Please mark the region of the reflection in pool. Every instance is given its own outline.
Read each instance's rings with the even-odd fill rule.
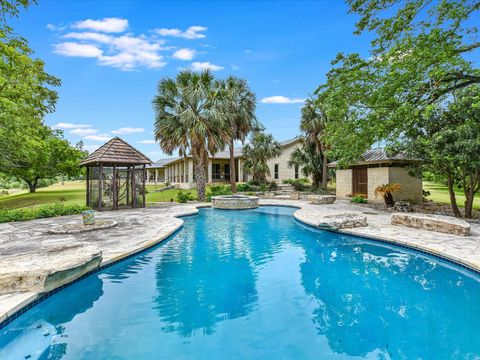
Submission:
[[[225,359],[229,358],[352,359],[478,359],[480,352],[480,285],[478,277],[437,260],[402,249],[378,244],[358,238],[313,229],[296,222],[291,215],[293,208],[263,207],[249,211],[201,210],[199,215],[185,218],[185,227],[163,244],[149,251],[103,270],[61,291],[33,308],[0,330],[0,359],[110,359]]]

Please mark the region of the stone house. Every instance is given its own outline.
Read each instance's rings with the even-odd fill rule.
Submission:
[[[362,155],[362,159],[345,169],[336,169],[336,196],[341,197],[362,196],[373,202],[383,202],[383,197],[375,195],[375,190],[378,186],[390,183],[399,183],[401,187],[400,191],[393,193],[394,201],[401,200],[416,204],[423,202],[422,179],[411,175],[409,171],[412,166],[420,164],[418,160],[409,159],[401,154],[393,156],[389,156],[383,148],[377,148],[366,152]],[[336,168],[338,163],[332,162],[328,166],[332,168]]]
[[[181,188],[187,189],[195,187],[195,181],[193,171],[193,160],[191,156],[161,159],[150,165],[147,165],[147,184],[156,184],[169,182],[171,184]],[[302,177],[299,167],[289,167],[288,163],[291,154],[302,142],[300,136],[286,141],[280,142],[282,152],[280,156],[270,159],[267,163],[270,171],[270,175],[266,177],[268,181],[274,181],[280,184],[286,179],[297,179]],[[217,153],[208,160],[207,174],[208,178],[207,183],[229,183],[230,179],[230,172],[229,151],[225,150]],[[235,158],[236,182],[246,182],[251,180],[251,176],[244,173],[243,169],[244,161],[242,147],[235,148]]]

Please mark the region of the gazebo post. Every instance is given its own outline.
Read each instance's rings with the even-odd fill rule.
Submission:
[[[145,192],[146,174],[146,165],[143,165],[142,177],[143,181],[143,207],[146,207],[146,196]]]
[[[126,186],[126,204],[127,206],[131,205],[130,202],[130,198],[129,200],[130,194],[130,166],[127,166]]]
[[[99,168],[99,192],[98,205],[98,209],[101,210],[102,208],[102,202],[103,184],[103,163],[100,163]]]
[[[116,166],[117,165],[113,164],[112,183],[113,181],[112,188],[113,204],[113,208],[116,209],[118,209],[118,193],[116,177]]]
[[[132,168],[132,207],[135,208],[136,208],[137,203],[136,188],[136,182],[135,175],[136,170],[134,165]]]
[[[90,205],[90,166],[86,166],[86,204],[88,208]]]

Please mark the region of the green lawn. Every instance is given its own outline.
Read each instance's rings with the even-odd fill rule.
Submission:
[[[448,191],[447,186],[439,183],[427,182],[423,182],[423,189],[426,191],[430,191],[431,195],[427,197],[429,199],[439,203],[443,203],[450,204],[450,199]],[[455,193],[456,193],[457,204],[461,207],[464,207],[465,198],[462,190],[456,189]],[[474,209],[480,209],[480,196],[477,194],[474,201]]]
[[[63,185],[61,183],[52,185],[48,187],[37,189],[36,193],[23,192],[18,194],[8,195],[0,197],[0,208],[14,209],[19,208],[36,206],[51,203],[62,203],[69,204],[73,203],[85,205],[85,181],[73,181],[67,182]],[[179,190],[174,189],[161,192],[153,191],[160,188],[161,186],[152,185],[147,187],[148,192],[146,196],[147,203],[154,202],[165,202],[176,201]],[[188,190],[195,199],[197,195],[195,190]]]
[[[35,206],[50,203],[74,203],[84,205],[85,203],[85,183],[82,181],[74,181],[70,182],[66,182],[63,186],[61,183],[52,185],[48,187],[37,189],[36,193],[23,192],[19,194],[16,194],[0,197],[0,208],[5,208],[12,209]]]

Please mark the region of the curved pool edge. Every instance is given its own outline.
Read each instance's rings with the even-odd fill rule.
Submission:
[[[174,227],[145,242],[140,246],[131,251],[120,254],[107,260],[102,260],[97,267],[79,275],[71,280],[52,289],[46,292],[38,293],[34,292],[18,293],[13,293],[13,300],[7,298],[7,302],[10,302],[5,309],[0,307],[0,330],[28,310],[59,291],[85,278],[106,268],[137,255],[148,250],[161,243],[173,235],[183,227],[184,222],[181,218],[183,217],[197,215],[199,211],[198,209],[211,207],[210,204],[203,203],[193,204],[191,208],[186,207],[184,210],[170,216],[180,221]],[[0,295],[0,298],[5,295]]]
[[[148,250],[164,241],[181,229],[183,227],[184,221],[180,218],[199,214],[200,208],[211,208],[211,204],[207,203],[199,203],[193,204],[183,205],[185,208],[174,214],[169,215],[171,218],[178,219],[179,223],[172,229],[152,239],[145,242],[140,246],[131,251],[119,255],[107,260],[101,262],[98,267],[85,273],[80,275],[76,278],[49,291],[42,293],[27,293],[17,301],[12,302],[11,307],[1,310],[3,314],[0,313],[0,330],[25,312],[52,295],[84,278]],[[368,226],[364,228],[334,230],[330,229],[320,229],[358,237],[373,241],[396,246],[420,252],[451,263],[480,275],[480,263],[471,263],[460,258],[426,245],[416,244],[391,237],[374,234],[362,233],[362,229],[368,229]],[[262,199],[259,206],[274,206],[296,208],[292,215],[298,221],[315,229],[319,229],[319,227],[305,216],[306,212],[311,213],[325,206],[312,205],[304,201],[292,200],[276,200]],[[413,230],[403,227],[398,227],[400,231],[407,232]],[[325,205],[328,211],[335,208],[331,205]]]

